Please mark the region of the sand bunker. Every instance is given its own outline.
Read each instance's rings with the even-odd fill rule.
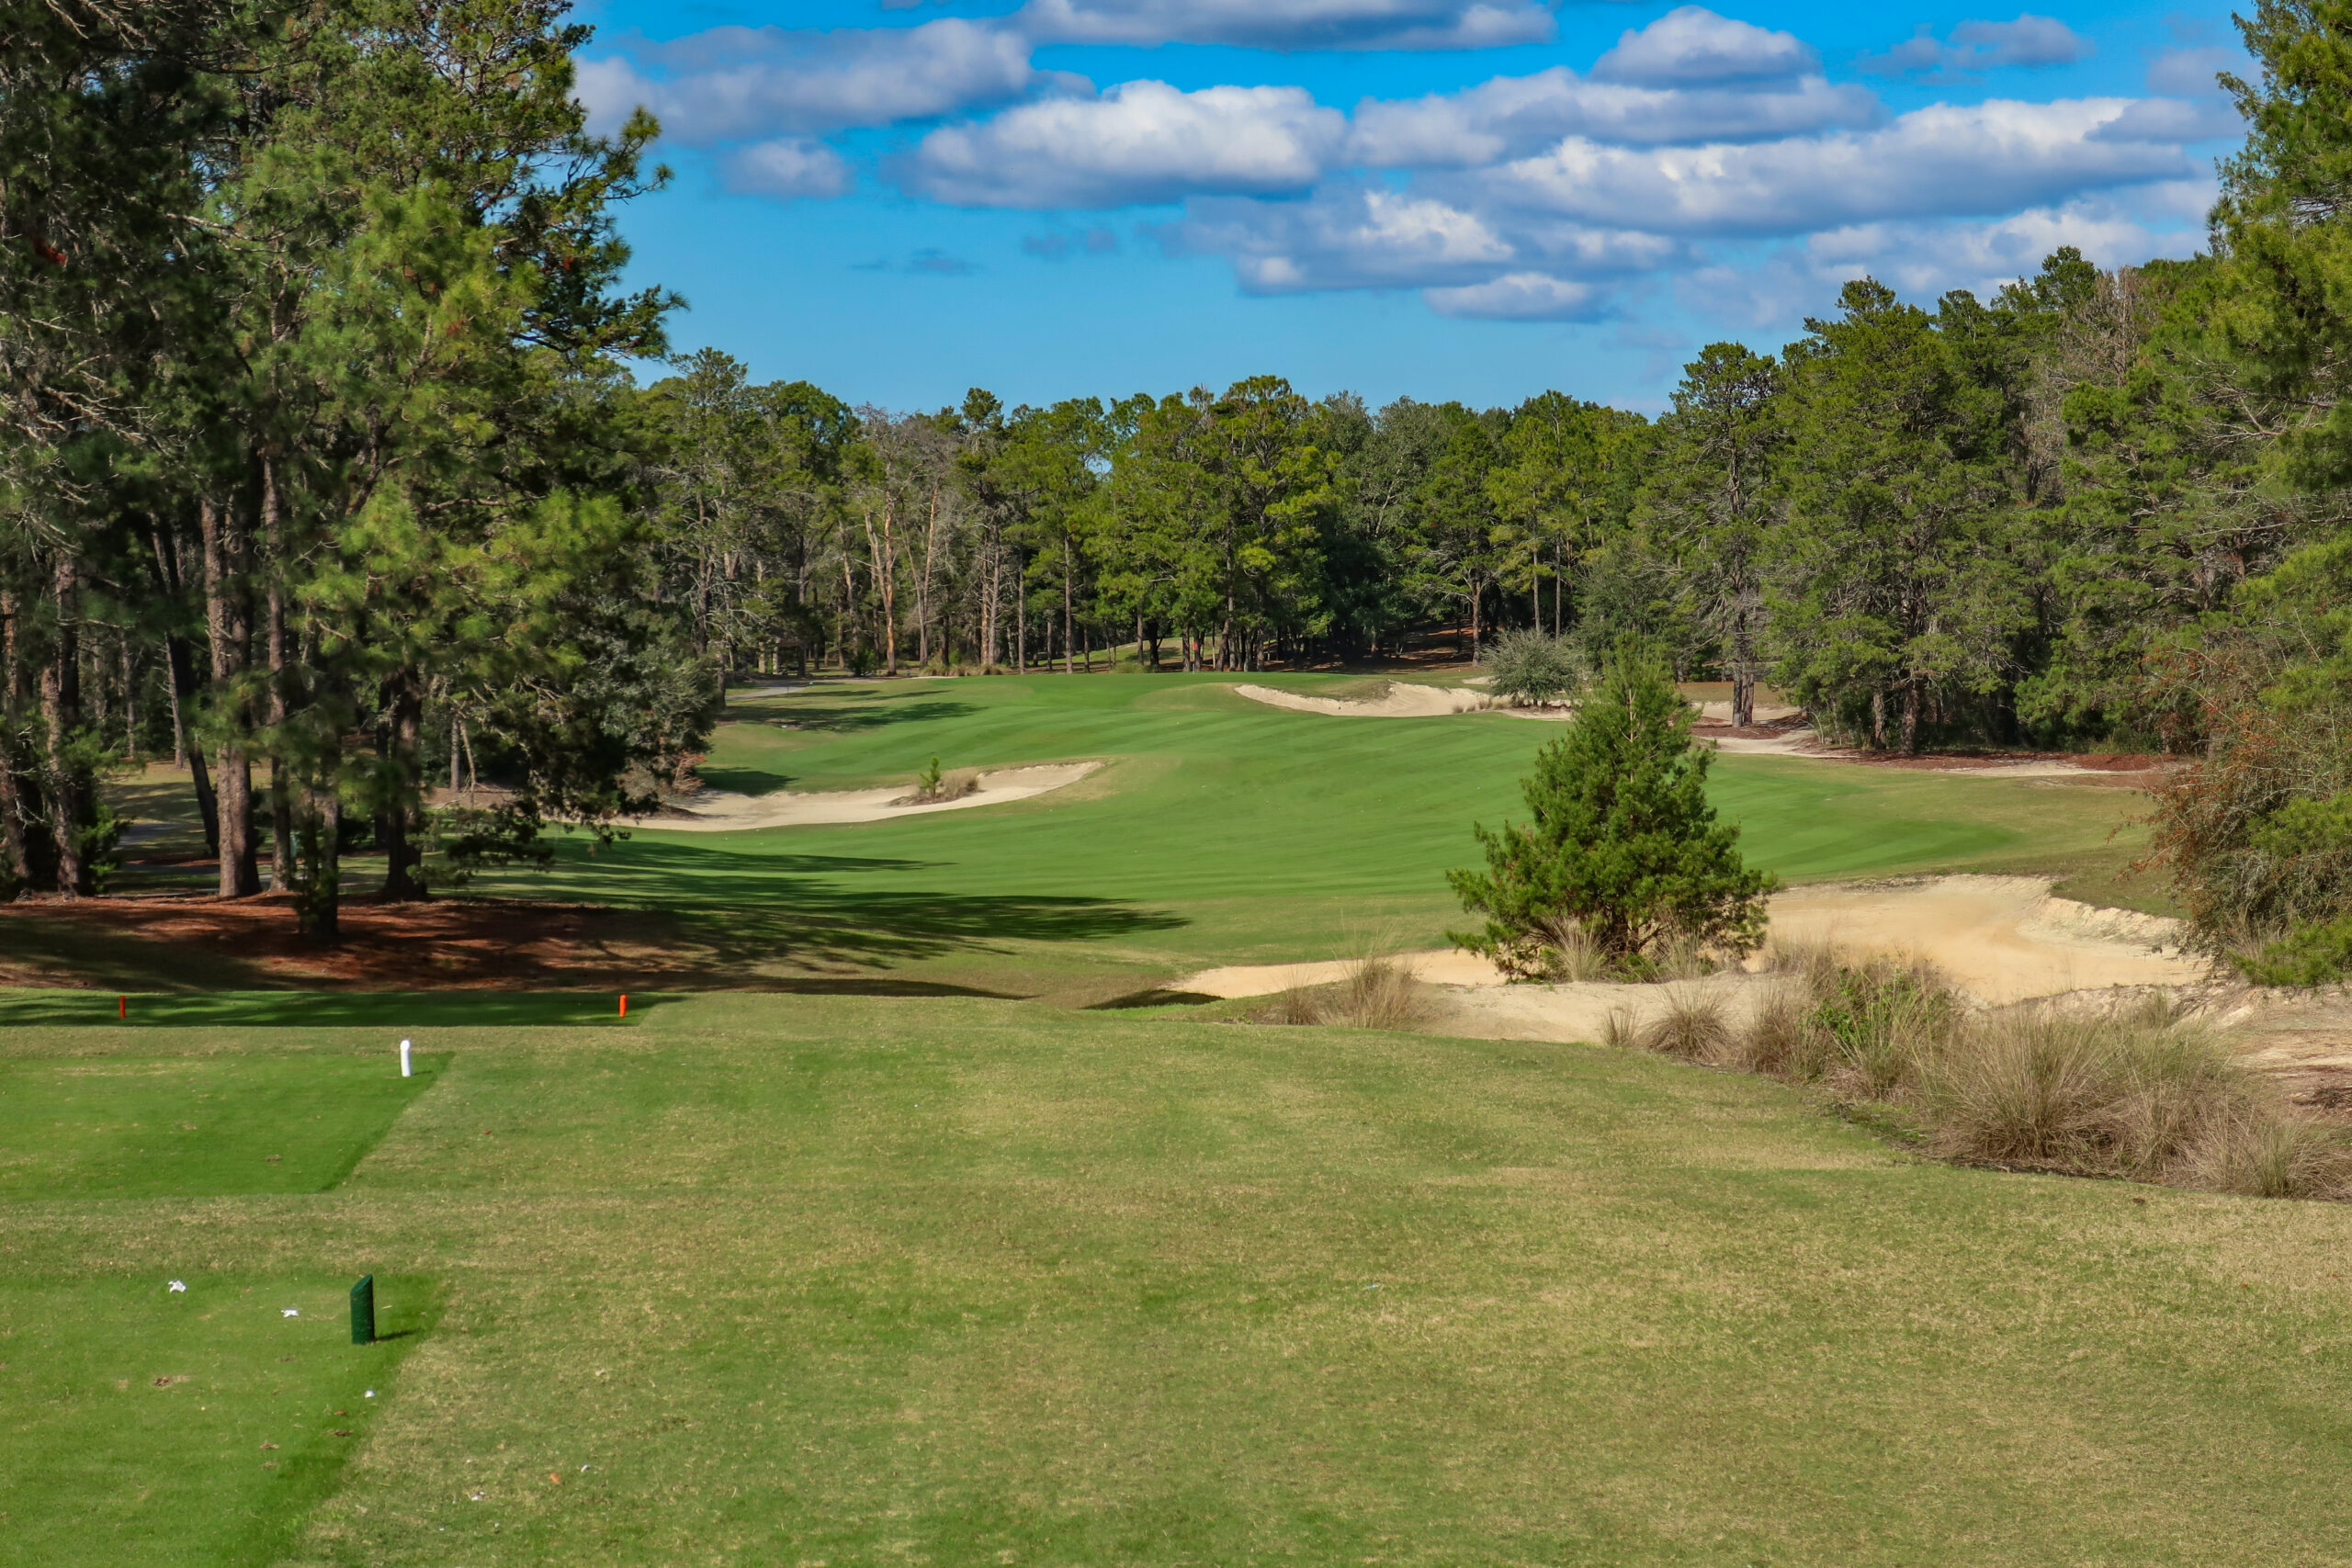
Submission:
[[[1984,1003],[2001,1004],[2079,990],[2123,986],[2188,986],[2205,977],[2206,962],[2166,949],[2179,941],[2179,924],[2158,917],[2089,906],[2051,895],[2051,880],[2041,877],[1957,875],[1871,884],[1805,886],[1786,891],[1771,900],[1771,932],[1781,940],[1825,942],[1849,952],[1917,954],[1934,963],[1959,987]]]
[[[2097,908],[2052,896],[2047,877],[1957,875],[1877,883],[1828,885],[1793,889],[1771,900],[1771,931],[1781,940],[1824,941],[1855,954],[1916,955],[1936,964],[1961,990],[1993,1005],[2114,987],[2190,987],[2207,976],[2204,962],[2163,948],[2178,938],[2177,922],[2127,911]],[[1467,953],[1442,951],[1399,955],[1418,978],[1442,987],[1442,1031],[1476,1035],[1571,1041],[1600,1039],[1614,1012],[1638,1026],[1665,1006],[1675,987],[1600,983],[1508,986],[1490,964]],[[1348,961],[1222,968],[1197,974],[1172,987],[1226,998],[1250,997],[1335,981],[1346,975]],[[1721,989],[1736,1021],[1764,991],[1750,976],[1734,972],[1689,984]]]
[[[1237,694],[1255,701],[1287,709],[1344,716],[1416,717],[1433,716],[1487,709],[1496,705],[1492,698],[1466,690],[1394,682],[1377,699],[1353,700],[1310,696],[1253,684],[1238,684],[1232,688]]]
[[[1102,765],[1099,761],[993,770],[978,774],[976,791],[953,800],[926,805],[896,805],[910,794],[905,785],[861,791],[826,792],[779,792],[757,796],[709,790],[694,797],[692,806],[678,814],[637,819],[636,828],[664,831],[737,831],[793,826],[858,823],[1001,804],[1038,795],[1074,784]]]

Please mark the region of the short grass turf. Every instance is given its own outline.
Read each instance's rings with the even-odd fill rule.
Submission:
[[[889,821],[712,835],[643,829],[594,852],[581,839],[566,843],[553,875],[493,879],[486,888],[659,910],[739,983],[800,973],[889,972],[1005,992],[1093,1000],[1206,964],[1327,958],[1371,944],[1437,945],[1462,918],[1443,874],[1477,859],[1471,826],[1525,815],[1518,784],[1555,727],[1501,714],[1392,721],[1277,710],[1233,694],[1230,677],[1103,675],[822,685],[788,694],[735,696],[701,775],[715,786],[754,793],[910,784],[933,755],[948,769],[1096,758],[1109,766],[1082,784],[1022,803]],[[2143,800],[2128,790],[1730,756],[1714,763],[1712,795],[1754,863],[1791,880],[1963,870],[2049,872],[2104,900],[2143,901],[2156,889],[2118,880],[2143,840],[2131,819]],[[1268,677],[1304,690],[1334,689],[1331,678]]]
[[[331,1190],[129,1198],[65,1191],[0,1199],[6,1404],[0,1451],[14,1560],[45,1562],[693,1563],[2111,1564],[2340,1563],[2352,1539],[2352,1308],[2344,1277],[2352,1212],[1915,1163],[1772,1083],[1600,1048],[1221,1024],[978,1000],[713,995],[680,999],[621,1028],[441,1026],[421,1041],[447,1063]],[[8,1066],[227,1057],[289,1078],[382,1055],[389,1028],[248,1028],[227,1010],[201,1028],[21,1027],[0,1035]],[[316,1324],[358,1270],[435,1282],[437,1316],[383,1373]],[[313,1496],[259,1468],[299,1413],[326,1479]],[[274,1335],[299,1328],[323,1371],[272,1385]],[[99,1528],[132,1477],[171,1506],[113,1535]],[[348,1439],[317,1436],[359,1382],[380,1393]],[[299,1326],[257,1310],[307,1280]]]
[[[386,1069],[391,1055],[307,1058],[294,1070],[282,1060],[237,1055],[112,1055],[45,1061],[0,1061],[0,1197],[76,1195],[129,1197],[314,1191],[334,1186],[381,1136],[413,1097],[427,1089],[440,1062],[431,1055],[414,1060],[408,1079]]]

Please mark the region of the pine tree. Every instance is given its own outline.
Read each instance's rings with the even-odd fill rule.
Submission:
[[[1487,869],[1452,872],[1448,882],[1468,910],[1487,916],[1482,931],[1453,934],[1456,944],[1491,957],[1509,976],[1530,977],[1544,973],[1552,954],[1577,932],[1617,966],[1637,972],[1661,942],[1679,940],[1740,955],[1760,942],[1771,876],[1746,866],[1737,848],[1738,829],[1719,822],[1704,791],[1712,752],[1691,745],[1690,709],[1661,666],[1628,648],[1616,658],[1561,735],[1544,748],[1522,790],[1532,820],[1495,831],[1476,828]]]

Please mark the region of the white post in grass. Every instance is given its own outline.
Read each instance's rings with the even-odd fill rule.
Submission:
[[[411,1052],[412,1048],[412,1042],[404,1038],[400,1043],[401,1074],[404,1078],[412,1076]]]

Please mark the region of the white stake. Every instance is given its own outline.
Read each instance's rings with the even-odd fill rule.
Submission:
[[[410,1040],[404,1038],[400,1043],[401,1075],[404,1077],[412,1077],[411,1055],[412,1043]]]

